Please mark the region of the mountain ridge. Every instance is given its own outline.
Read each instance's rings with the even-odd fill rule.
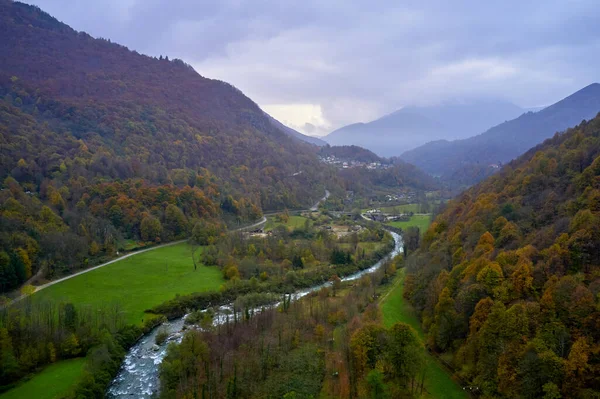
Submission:
[[[480,165],[485,166],[507,162],[556,133],[575,125],[582,121],[592,119],[600,110],[600,84],[592,83],[559,101],[536,112],[528,112],[516,118],[493,127],[478,135],[465,139],[452,141],[444,140],[433,141],[414,149],[403,153],[400,157],[406,161],[414,164],[434,175],[449,175],[465,165]]]
[[[483,397],[543,397],[550,387],[556,391],[555,397],[588,397],[597,392],[599,371],[598,344],[599,296],[600,232],[598,220],[600,216],[598,178],[600,174],[600,115],[545,140],[509,163],[498,172],[472,187],[447,204],[423,237],[423,241],[407,265],[404,296],[412,302],[428,332],[426,341],[432,349],[451,359],[461,378],[479,389]],[[585,373],[573,373],[575,361],[580,363]]]
[[[377,153],[381,156],[398,156],[408,149],[413,148],[435,139],[467,137],[496,124],[524,113],[522,109],[507,101],[487,99],[478,99],[466,101],[450,101],[438,105],[426,106],[407,106],[367,123],[357,123],[338,128],[323,139],[333,145],[360,145]]]
[[[273,125],[284,133],[298,140],[308,143],[316,145],[320,147],[328,144],[319,138],[303,134],[294,129],[293,129],[286,125],[282,123],[273,117],[265,113]]]

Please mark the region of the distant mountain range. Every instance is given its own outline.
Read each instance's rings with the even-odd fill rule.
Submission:
[[[265,113],[265,114],[269,119],[271,121],[272,125],[287,135],[301,141],[319,146],[328,145],[325,141],[316,137],[305,135],[285,125],[277,120],[271,116]]]
[[[466,139],[452,141],[442,140],[431,142],[402,154],[401,158],[420,167],[431,174],[437,175],[450,176],[462,170],[479,169],[508,162],[556,133],[576,125],[582,121],[592,119],[600,112],[600,84],[594,83],[582,89],[560,101],[537,112],[528,112],[514,119],[496,126],[476,136]],[[477,171],[475,181],[486,175]]]
[[[355,123],[336,130],[323,138],[332,145],[358,145],[371,150],[381,156],[398,156],[404,152],[434,140],[466,138],[477,134],[494,125],[515,118],[526,111],[510,102],[499,100],[481,99],[468,101],[453,101],[433,106],[408,106],[388,115],[368,123]]]

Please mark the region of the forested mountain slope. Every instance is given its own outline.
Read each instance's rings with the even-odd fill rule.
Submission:
[[[0,194],[0,292],[14,288],[41,269],[49,276],[66,272],[111,256],[128,241],[167,241],[186,236],[199,219],[224,219],[239,223],[258,219],[262,210],[299,207],[311,204],[322,195],[325,186],[334,184],[335,170],[319,163],[314,147],[291,138],[276,128],[254,102],[227,83],[202,77],[182,61],[148,57],[106,40],[93,38],[82,32],[77,32],[35,7],[12,1],[0,0],[0,89],[0,178],[3,182]]]
[[[420,167],[424,170],[435,175],[441,175],[448,179],[460,180],[461,174],[469,184],[479,181],[481,176],[489,175],[491,170],[481,174],[481,170],[493,164],[505,163],[515,158],[534,146],[551,137],[557,132],[562,131],[579,123],[583,120],[588,120],[594,117],[600,110],[600,84],[594,83],[556,103],[537,112],[528,112],[515,119],[500,124],[479,135],[467,139],[451,141],[442,140],[431,142],[402,154],[401,158]]]
[[[407,187],[425,191],[442,189],[442,184],[437,180],[413,165],[396,158],[391,159],[381,158],[369,150],[356,146],[336,146],[324,145],[317,154],[328,162],[334,163],[339,170],[339,176],[344,189],[363,195],[370,195],[381,189],[397,189],[401,187]],[[344,162],[348,163],[347,168],[341,168]]]
[[[139,177],[163,180],[174,169],[190,170],[206,167],[220,178],[235,182],[234,187],[245,193],[251,190],[256,204],[265,208],[297,204],[305,201],[305,184],[295,186],[282,178],[304,168],[317,170],[317,162],[311,151],[291,140],[271,123],[267,116],[248,98],[229,84],[219,81],[203,78],[182,61],[147,57],[105,40],[92,38],[84,33],[75,31],[34,7],[3,0],[0,4],[2,18],[0,51],[11,56],[0,59],[0,71],[4,76],[2,88],[13,106],[32,105],[40,123],[52,116],[62,122],[66,134],[84,141],[90,151],[101,145],[112,154],[115,163],[130,163],[135,158],[142,164],[152,164],[153,172],[127,165],[114,176],[122,179]],[[249,184],[273,183],[273,176],[286,185],[289,203],[268,203],[270,196],[260,197],[258,190],[250,189]],[[244,165],[248,170],[237,170]],[[109,173],[114,165],[108,165]]]
[[[488,397],[524,398],[595,397],[600,390],[600,219],[600,116],[545,141],[505,167],[500,172],[467,191],[451,202],[426,233],[417,252],[410,258],[405,293],[419,311],[428,334],[428,344],[437,351],[450,353],[461,377],[469,381]]]

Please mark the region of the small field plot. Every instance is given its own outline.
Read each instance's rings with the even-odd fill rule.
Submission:
[[[269,231],[274,229],[279,226],[283,225],[291,230],[303,227],[307,219],[306,217],[300,216],[289,216],[287,223],[281,222],[283,221],[278,220],[276,216],[269,216],[267,219],[264,230]],[[312,225],[312,220],[308,222]]]
[[[195,271],[190,246],[186,243],[180,243],[139,254],[56,284],[34,294],[32,299],[63,301],[68,301],[78,305],[89,305],[100,308],[118,303],[121,307],[127,322],[134,324],[140,324],[145,316],[145,310],[173,298],[177,294],[185,294],[218,289],[224,280],[220,270],[215,267],[207,267],[200,264]],[[197,263],[202,248],[196,251]]]
[[[397,221],[386,223],[391,226],[400,228],[405,229],[412,226],[419,227],[421,234],[425,233],[431,223],[431,215],[413,215],[409,221]]]
[[[62,397],[68,393],[74,382],[81,376],[85,360],[84,358],[77,358],[58,362],[47,367],[31,379],[0,395],[0,399],[22,399],[26,398],[47,399],[57,399]]]

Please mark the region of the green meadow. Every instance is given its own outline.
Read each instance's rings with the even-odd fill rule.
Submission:
[[[420,228],[421,235],[425,233],[431,223],[432,215],[413,215],[409,221],[400,221],[388,222],[387,224],[391,226],[403,229],[413,226]]]
[[[77,358],[58,362],[47,367],[35,376],[12,389],[0,395],[0,399],[22,399],[26,398],[45,399],[57,399],[62,397],[69,392],[75,380],[81,376],[85,359],[83,358]]]
[[[277,220],[276,216],[268,216],[267,221],[264,228],[265,231],[269,231],[274,229],[279,226],[284,225],[290,230],[303,227],[307,219],[302,216],[289,216],[289,219],[287,223],[283,223]],[[308,222],[311,223],[313,222]]]
[[[424,340],[424,333],[412,307],[403,297],[404,281],[404,269],[399,271],[393,286],[390,290],[382,299],[381,306],[384,324],[387,328],[398,322],[406,323],[415,329],[421,339]],[[425,387],[430,397],[435,398],[462,399],[469,397],[456,382],[451,378],[449,374],[432,355],[426,352],[427,369],[425,376]]]
[[[185,294],[218,289],[223,282],[221,271],[215,267],[207,267],[200,264],[195,271],[190,247],[186,242],[141,253],[48,287],[34,294],[33,299],[71,302],[78,305],[88,305],[97,308],[118,303],[124,313],[126,323],[140,324],[145,317],[145,310],[171,299],[177,294]],[[196,259],[200,258],[201,248],[196,251]]]

